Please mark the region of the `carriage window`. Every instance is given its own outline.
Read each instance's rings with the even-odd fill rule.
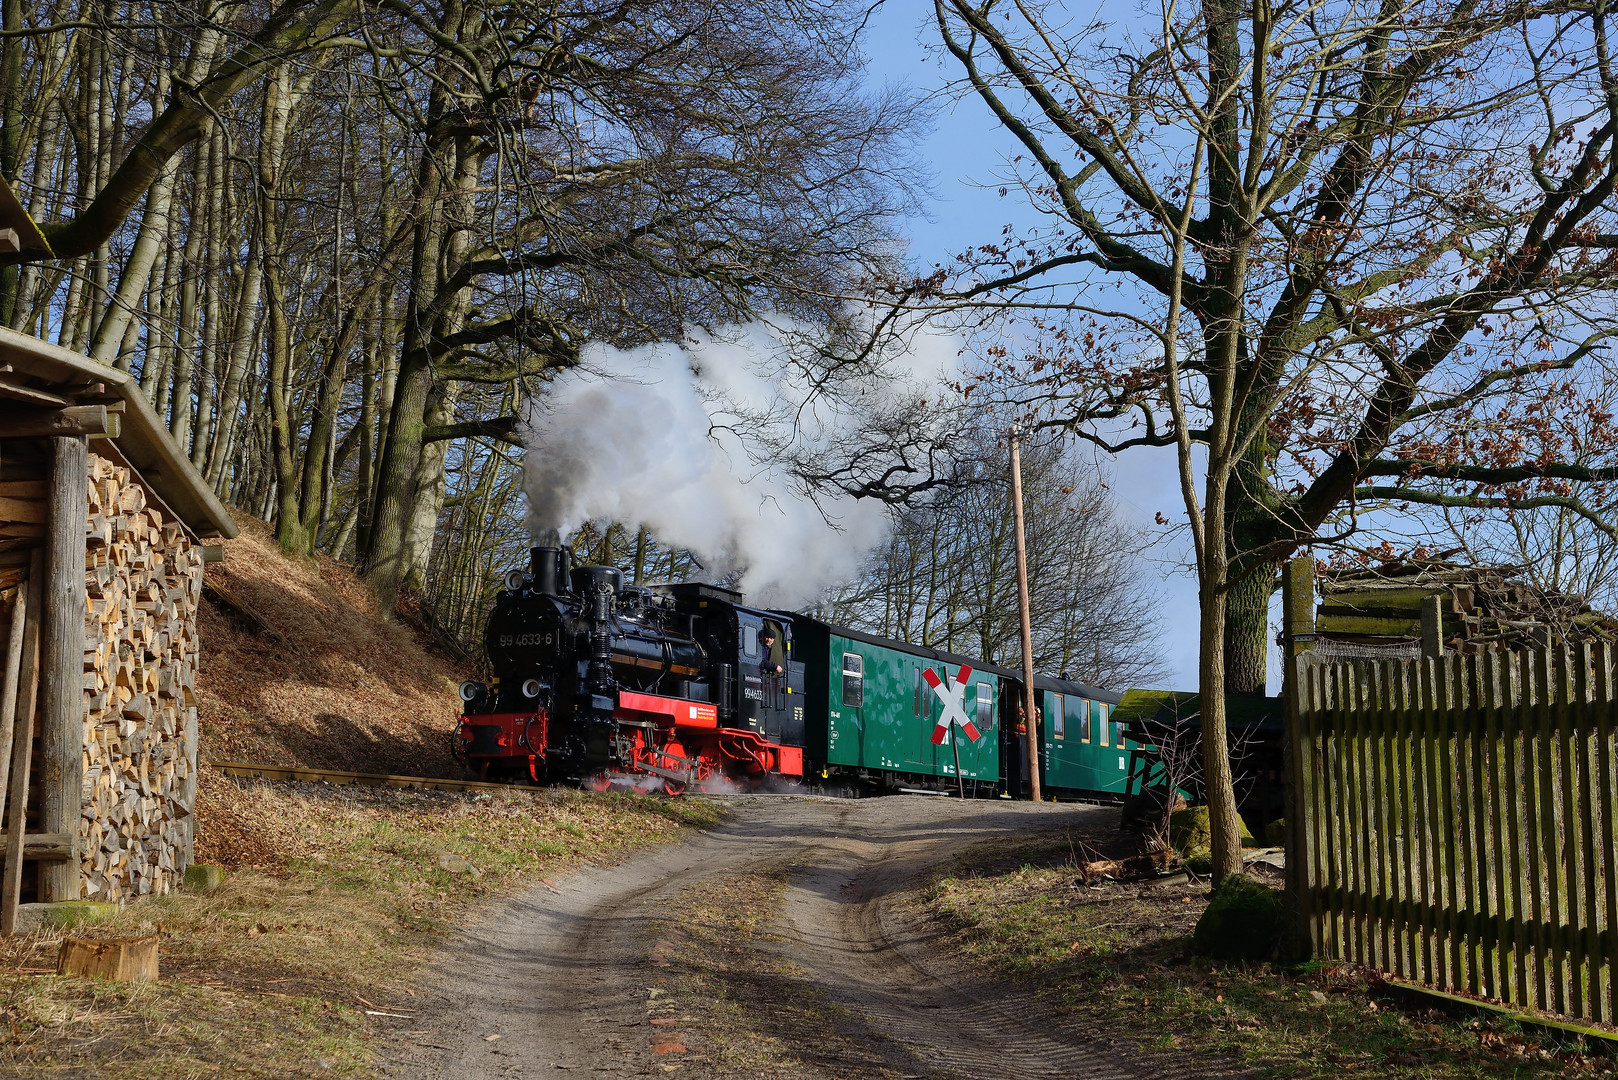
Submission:
[[[743,650],[746,657],[753,658],[757,657],[759,653],[758,632],[757,628],[750,626],[743,626]]]
[[[992,693],[990,685],[986,683],[978,683],[976,687],[977,707],[976,725],[982,733],[991,730],[993,726]]]
[[[842,675],[843,675],[842,700],[844,707],[861,708],[863,701],[863,659],[859,654],[844,652]]]
[[[1062,695],[1052,695],[1052,732],[1055,739],[1065,739],[1065,720]]]
[[[1110,726],[1106,720],[1104,707],[1099,707],[1097,711],[1099,719],[1100,745],[1105,746],[1111,746],[1110,731]]]
[[[925,702],[924,692],[925,682],[920,667],[913,669],[913,714],[919,717],[925,715]]]
[[[1090,711],[1087,702],[1081,701],[1077,716],[1081,732],[1080,738],[1082,742],[1087,744],[1091,742],[1091,734]]]

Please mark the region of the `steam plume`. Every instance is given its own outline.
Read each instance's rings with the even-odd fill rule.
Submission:
[[[925,332],[863,364],[856,378],[827,381],[823,357],[791,322],[757,322],[625,351],[597,343],[586,348],[580,366],[559,376],[529,418],[526,477],[531,533],[570,536],[587,521],[609,519],[631,527],[646,526],[665,543],[688,549],[715,575],[740,571],[742,588],[755,603],[795,607],[818,599],[830,586],[854,576],[863,557],[886,537],[889,516],[882,504],[824,492],[803,478],[833,460],[846,460],[853,445],[869,442],[873,428],[896,423],[912,429],[919,423],[944,423],[942,382],[956,369],[958,346],[949,338]]]

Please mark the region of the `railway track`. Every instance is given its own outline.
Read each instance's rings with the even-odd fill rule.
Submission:
[[[305,782],[325,782],[337,785],[355,785],[401,789],[431,789],[453,791],[469,791],[490,790],[540,792],[548,789],[531,785],[467,780],[433,778],[291,767],[268,766],[242,762],[210,762],[209,766],[230,777]],[[764,791],[700,792],[694,793],[709,798],[725,798],[731,796],[747,796],[755,798],[788,797],[809,800],[842,801],[851,796],[792,790],[771,792]]]
[[[267,766],[241,762],[211,762],[211,767],[230,777],[307,782],[326,782],[335,785],[354,785],[403,789],[432,789],[454,791],[502,790],[526,790],[538,792],[544,789],[514,784],[467,780],[447,779],[290,767]]]

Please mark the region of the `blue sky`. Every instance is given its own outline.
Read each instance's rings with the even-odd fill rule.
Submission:
[[[926,216],[913,217],[908,223],[913,258],[924,265],[940,261],[965,248],[997,237],[1005,224],[1029,221],[1032,213],[1015,196],[999,197],[995,175],[1005,159],[1015,153],[1010,140],[981,104],[972,99],[954,106],[940,105],[918,153],[930,171],[935,198]],[[1190,560],[1186,543],[1151,524],[1159,512],[1172,521],[1183,521],[1184,513],[1172,451],[1134,451],[1104,461],[1111,490],[1124,514],[1159,537],[1157,561],[1143,568],[1160,590],[1164,661],[1173,688],[1195,688],[1198,655],[1196,585],[1189,571],[1181,568]],[[868,77],[872,85],[904,84],[921,96],[937,90],[951,71],[924,47],[924,39],[932,30],[931,4],[913,0],[888,0],[872,14],[864,50],[870,58]],[[1279,669],[1272,657],[1272,674]]]

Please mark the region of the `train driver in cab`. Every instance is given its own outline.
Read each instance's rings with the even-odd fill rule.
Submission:
[[[758,639],[762,648],[763,658],[760,664],[761,674],[767,677],[778,677],[785,673],[785,655],[776,624],[766,621],[759,633]]]

